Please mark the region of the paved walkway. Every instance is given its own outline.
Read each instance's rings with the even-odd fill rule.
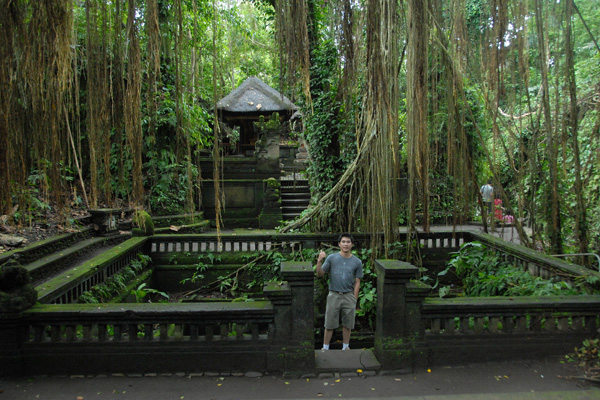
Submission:
[[[460,399],[471,400],[477,399],[496,400],[583,400],[600,399],[600,386],[577,377],[582,372],[570,364],[562,364],[557,358],[543,361],[487,363],[416,371],[410,374],[365,374],[357,371],[310,374],[301,378],[289,379],[280,375],[269,375],[252,372],[235,376],[231,374],[192,374],[188,373],[132,375],[39,377],[0,380],[0,400],[43,399],[55,400],[128,399],[160,400],[171,399],[187,400],[196,399],[314,399],[318,398],[367,399],[450,400]]]

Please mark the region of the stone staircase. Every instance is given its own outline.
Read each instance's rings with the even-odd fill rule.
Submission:
[[[108,238],[102,237],[92,237],[80,241],[62,249],[56,251],[23,266],[29,271],[33,281],[36,286],[53,276],[70,269],[79,263],[87,259],[90,255],[109,248],[112,243]]]
[[[292,220],[297,217],[307,208],[310,203],[311,196],[308,181],[304,174],[299,173],[295,173],[291,175],[281,177],[281,187],[280,189],[282,214],[283,220]]]
[[[11,259],[21,264],[29,273],[35,287],[56,276],[69,271],[77,265],[88,259],[92,255],[97,254],[125,240],[126,236],[117,234],[98,236],[94,236],[94,229],[87,227],[79,231],[57,235],[40,241],[26,247],[9,251],[0,255],[0,266]]]

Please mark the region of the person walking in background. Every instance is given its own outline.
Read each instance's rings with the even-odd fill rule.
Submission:
[[[492,207],[494,195],[494,190],[491,184],[491,180],[488,180],[487,184],[483,185],[480,190],[481,196],[487,211],[487,215],[491,215],[492,211]]]
[[[496,221],[498,221],[502,222],[503,220],[503,210],[504,212],[503,202],[499,194],[498,194],[494,197],[496,197],[494,201],[494,215],[496,219]]]
[[[340,252],[328,255],[323,251],[320,252],[317,260],[316,271],[318,277],[322,277],[326,272],[330,275],[325,317],[325,326],[323,350],[328,350],[334,330],[338,328],[341,316],[343,329],[343,350],[349,350],[350,334],[355,325],[356,306],[360,287],[360,282],[363,277],[363,268],[361,260],[350,253],[354,243],[352,235],[343,232],[338,239]]]

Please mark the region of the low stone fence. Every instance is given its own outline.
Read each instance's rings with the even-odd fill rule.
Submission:
[[[111,274],[125,266],[140,252],[159,258],[168,258],[172,252],[228,252],[266,250],[279,246],[287,251],[321,247],[323,243],[336,244],[338,235],[295,234],[289,235],[222,235],[218,241],[216,235],[161,235],[132,238],[91,261],[87,268],[70,272],[63,285],[56,284],[54,295],[40,296],[58,304],[37,305],[22,313],[0,315],[0,375],[170,372],[284,371],[303,372],[314,370],[314,274],[311,262],[284,262],[281,266],[281,281],[266,284],[262,298],[251,302],[210,302],[163,304],[68,304],[97,281],[102,282]],[[439,366],[494,359],[523,359],[567,354],[585,338],[596,335],[600,324],[600,296],[584,296],[438,299],[430,297],[431,288],[417,280],[418,268],[410,264],[394,260],[376,260],[377,284],[377,310],[375,340],[375,354],[385,370],[411,370],[417,366]],[[509,245],[481,234],[446,232],[419,236],[421,251],[436,251],[439,257],[457,249],[466,240],[480,240],[492,248],[518,260],[531,269],[578,272],[571,264],[534,254],[519,246]],[[356,235],[361,248],[369,246],[369,235]]]
[[[151,243],[149,249],[150,254],[153,258],[178,253],[189,253],[204,252],[223,253],[267,251],[279,249],[283,252],[299,251],[303,249],[320,249],[322,244],[337,245],[338,234],[250,234],[224,234],[219,237],[213,234],[167,235],[155,235],[151,237]],[[369,247],[370,241],[368,233],[359,235],[354,235],[359,247]]]
[[[282,281],[268,284],[263,291],[264,299],[246,302],[149,303],[139,304],[69,304],[37,305],[20,314],[2,314],[0,318],[0,375],[185,372],[314,371],[313,296],[313,269],[305,263],[283,263],[281,267]]]
[[[375,343],[375,353],[385,370],[411,370],[417,366],[439,366],[508,359],[531,359],[550,356],[563,356],[581,344],[583,339],[597,336],[600,325],[600,296],[506,297],[444,299],[428,297],[431,287],[416,280],[419,270],[413,265],[393,260],[376,260],[378,292]]]
[[[234,303],[136,304],[80,304],[73,306],[48,305],[35,307],[24,314],[17,324],[20,340],[13,344],[20,357],[15,355],[10,364],[2,363],[3,368],[20,366],[18,370],[9,371],[24,375],[53,373],[64,374],[105,373],[109,372],[138,373],[176,371],[193,371],[197,368],[218,371],[225,368],[234,370],[236,365],[247,367],[252,366],[251,370],[268,370],[267,357],[270,347],[269,331],[273,330],[273,307],[269,301],[258,301],[251,304]]]
[[[490,250],[498,252],[507,261],[522,269],[527,271],[533,276],[538,276],[547,279],[557,276],[562,280],[573,283],[573,280],[579,276],[590,274],[592,271],[584,267],[571,263],[562,260],[519,245],[513,244],[491,235],[480,233],[469,233],[469,241],[478,241],[487,246]]]

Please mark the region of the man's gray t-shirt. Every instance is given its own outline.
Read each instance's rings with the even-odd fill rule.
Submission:
[[[325,272],[330,274],[329,283],[329,290],[344,293],[349,292],[353,292],[356,278],[363,278],[363,269],[361,260],[353,255],[348,258],[343,257],[339,252],[329,255],[326,259],[322,267]]]

